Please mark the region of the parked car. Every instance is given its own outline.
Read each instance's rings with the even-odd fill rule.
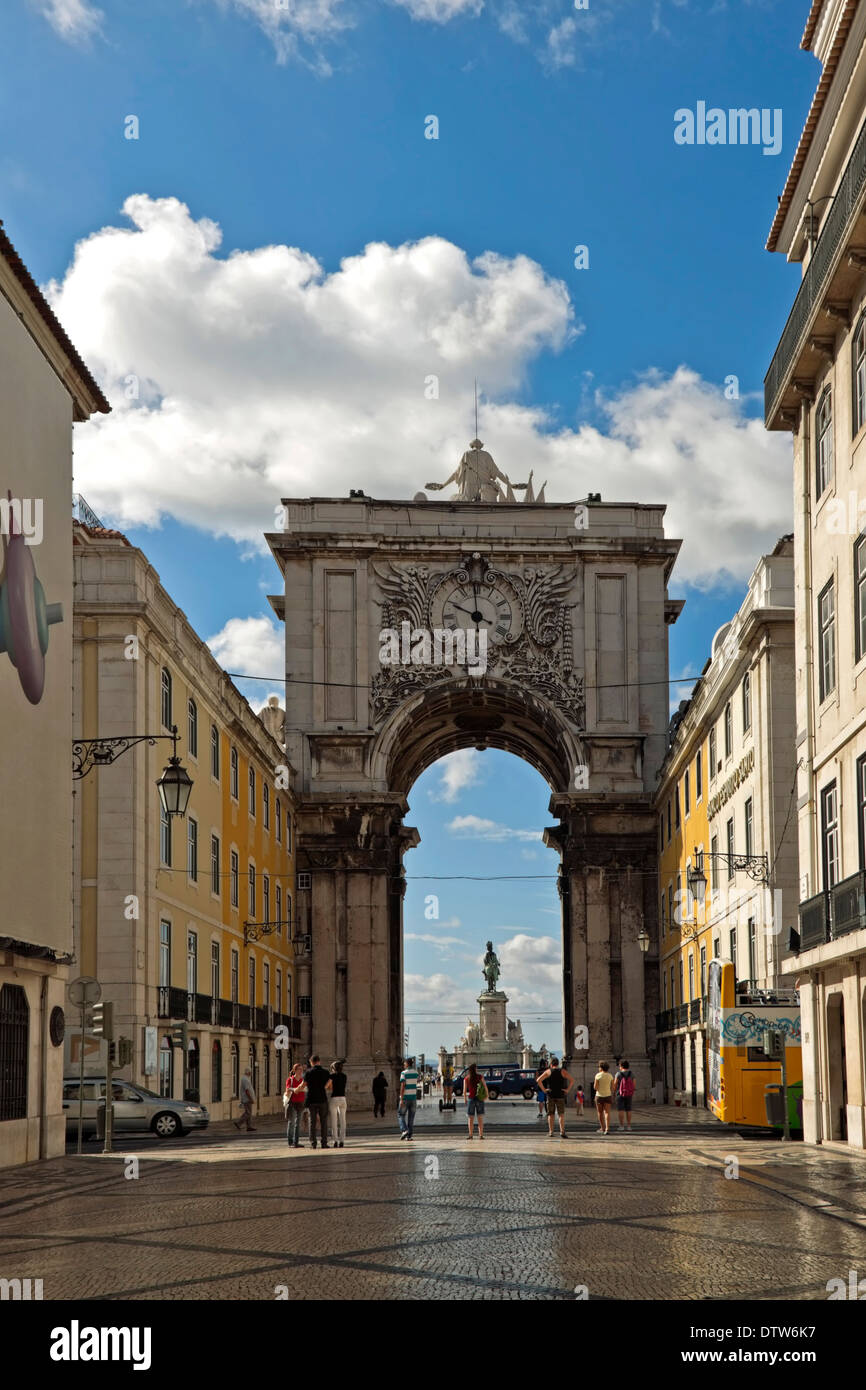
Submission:
[[[501,1095],[521,1095],[524,1099],[531,1100],[535,1095],[535,1072],[530,1070],[513,1069],[505,1072],[501,1085]]]
[[[190,1130],[202,1130],[208,1128],[209,1116],[206,1107],[186,1101],[175,1100],[161,1096],[140,1085],[123,1080],[113,1080],[112,1085],[115,1134],[151,1131],[164,1139],[186,1134]],[[98,1108],[105,1100],[106,1077],[84,1077],[83,1134],[96,1134]],[[63,1108],[66,1118],[67,1138],[77,1135],[81,1083],[77,1077],[66,1077],[63,1086]]]

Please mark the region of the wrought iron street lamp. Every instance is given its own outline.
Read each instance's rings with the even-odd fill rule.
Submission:
[[[108,738],[78,739],[73,742],[73,780],[80,780],[96,767],[108,765],[114,762],[132,747],[144,742],[152,746],[160,739],[170,739],[173,744],[173,753],[156,784],[162,807],[167,816],[185,816],[193,783],[177,755],[178,733],[177,726],[172,725],[171,734],[149,735],[125,735]]]
[[[650,937],[645,927],[642,927],[637,939],[640,951],[644,954],[648,952],[650,944]]]
[[[768,855],[764,854],[760,855],[745,855],[733,853],[710,853],[705,855],[703,851],[696,851],[694,867],[689,868],[687,875],[689,889],[694,898],[701,901],[706,897],[707,879],[704,867],[705,857],[713,861],[724,861],[728,867],[729,874],[736,872],[745,872],[757,883],[768,887],[770,883]]]

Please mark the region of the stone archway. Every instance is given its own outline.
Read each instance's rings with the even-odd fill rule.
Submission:
[[[469,746],[498,747],[523,757],[540,771],[552,789],[545,842],[560,854],[559,885],[563,911],[563,994],[566,1049],[580,1026],[588,1030],[588,1046],[571,1047],[572,1071],[593,1075],[598,1057],[628,1056],[641,1094],[648,1094],[657,990],[656,831],[651,799],[665,747],[668,714],[666,626],[680,609],[667,599],[667,582],[679,545],[663,537],[663,508],[632,505],[391,502],[359,498],[284,501],[286,530],[267,537],[285,578],[285,594],[271,600],[286,629],[286,744],[296,774],[297,934],[310,933],[309,986],[313,1050],[326,1059],[345,1056],[355,1097],[366,1104],[372,1071],[394,1074],[401,1051],[403,855],[419,838],[404,822],[408,792],[419,773],[445,753]],[[484,673],[454,661],[383,661],[382,632],[400,633],[404,657],[415,634],[454,632],[466,612],[477,633],[488,626],[490,641]],[[643,927],[652,941],[645,957],[637,942]]]

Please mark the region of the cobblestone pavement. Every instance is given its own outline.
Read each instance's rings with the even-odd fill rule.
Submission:
[[[825,1300],[827,1281],[857,1269],[866,1277],[866,1158],[741,1136],[718,1126],[705,1112],[656,1109],[635,1113],[635,1133],[597,1135],[595,1116],[569,1117],[569,1139],[549,1138],[531,1103],[489,1104],[486,1138],[468,1142],[463,1112],[441,1114],[429,1100],[421,1106],[413,1143],[399,1141],[393,1111],[383,1120],[349,1114],[349,1142],[343,1151],[287,1150],[281,1123],[260,1118],[256,1134],[242,1135],[226,1124],[171,1144],[143,1136],[119,1140],[115,1156],[90,1152],[0,1173],[0,1277],[43,1278],[45,1299],[274,1299],[283,1285],[289,1298],[372,1299],[572,1299],[581,1284],[591,1299]],[[138,1178],[123,1177],[131,1156],[138,1158]]]

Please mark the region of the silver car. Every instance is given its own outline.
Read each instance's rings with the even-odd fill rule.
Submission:
[[[140,1085],[123,1080],[113,1080],[112,1085],[115,1134],[137,1131],[151,1131],[163,1139],[185,1134],[191,1129],[205,1130],[210,1122],[207,1108],[197,1104],[163,1097]],[[84,1078],[83,1134],[95,1134],[97,1129],[97,1112],[105,1100],[106,1078],[88,1076]],[[66,1118],[66,1138],[76,1137],[80,1104],[80,1082],[78,1077],[66,1077],[63,1086],[63,1108]]]

